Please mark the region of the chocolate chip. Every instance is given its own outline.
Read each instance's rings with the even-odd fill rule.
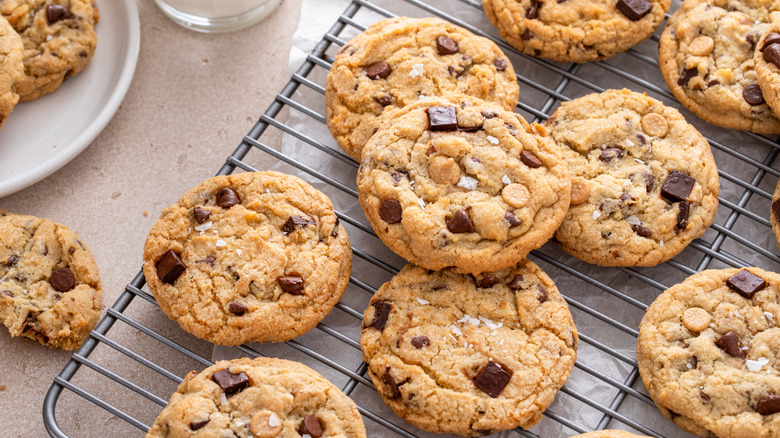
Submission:
[[[249,310],[247,306],[243,303],[238,301],[231,301],[229,304],[229,311],[234,314],[238,316],[240,316],[244,314]]]
[[[426,336],[418,336],[413,338],[412,337],[411,343],[416,349],[420,349],[426,346],[430,345],[430,339]]]
[[[371,65],[366,68],[366,73],[368,77],[375,80],[380,79],[385,79],[390,75],[391,71],[387,63],[383,62],[379,62]]]
[[[384,95],[376,96],[375,99],[380,105],[385,106],[392,104],[393,98],[388,94],[382,94]]]
[[[731,356],[740,358],[744,356],[744,351],[740,348],[739,341],[737,334],[733,331],[729,331],[719,338],[714,341],[717,346],[725,351]]]
[[[302,436],[306,434],[310,435],[313,438],[320,438],[323,433],[323,427],[319,419],[314,415],[307,415],[303,420],[297,432]]]
[[[307,217],[303,216],[294,216],[290,216],[283,226],[282,230],[285,235],[289,234],[297,228],[304,227],[308,225],[316,225],[316,221],[312,218]]]
[[[780,221],[780,199],[777,200],[772,203],[772,210],[774,214],[776,219]]]
[[[440,35],[436,40],[437,48],[439,55],[448,55],[458,53],[459,49],[457,42],[450,38],[444,35]]]
[[[513,228],[522,224],[522,221],[515,216],[512,212],[508,211],[505,215],[504,219],[509,223],[509,228]]]
[[[204,223],[209,217],[211,213],[210,211],[200,207],[201,206],[196,206],[193,210],[193,214],[197,222],[200,224]]]
[[[392,199],[387,200],[383,201],[379,208],[378,212],[381,219],[390,224],[394,224],[400,222],[402,218],[402,208],[400,203],[396,200]]]
[[[727,286],[747,299],[751,299],[753,295],[767,286],[767,282],[762,278],[755,275],[747,270],[743,269],[731,277],[727,281]]]
[[[678,85],[684,87],[688,86],[690,79],[698,75],[698,69],[696,67],[689,69],[684,69],[681,74],[677,82]]]
[[[296,276],[288,276],[278,277],[277,281],[280,285],[283,291],[292,295],[304,295],[304,280],[300,276]]]
[[[624,204],[626,204],[630,202],[635,201],[635,198],[625,191],[621,193],[620,197],[620,201]]]
[[[707,87],[712,87],[721,83],[718,81],[720,80],[714,79],[712,80],[711,80],[707,83]]]
[[[532,0],[529,7],[526,10],[526,18],[529,19],[537,19],[538,17],[539,10],[541,6],[541,3],[537,1]]]
[[[652,234],[650,230],[640,224],[635,224],[631,225],[631,227],[634,232],[640,236],[645,237],[650,237]]]
[[[539,290],[540,294],[537,298],[540,304],[546,302],[548,299],[548,295],[546,289],[543,285],[539,284],[538,283],[537,288]]]
[[[751,105],[754,106],[763,104],[765,102],[761,88],[758,84],[751,84],[745,87],[742,94],[745,101]]]
[[[507,285],[511,290],[520,290],[522,289],[522,285],[523,277],[521,274],[517,274]]]
[[[497,117],[498,117],[498,113],[491,111],[483,110],[481,113],[482,116],[487,119],[491,119]]]
[[[388,398],[394,400],[400,398],[401,395],[399,390],[399,386],[395,380],[390,373],[391,368],[387,367],[385,373],[382,378],[383,382],[384,382],[388,389],[389,395],[388,393]]]
[[[9,267],[15,265],[16,263],[19,259],[19,257],[15,255],[11,255],[2,261],[2,265]]]
[[[337,217],[333,228],[330,234],[331,237],[336,238],[338,237],[340,224],[340,219]]]
[[[703,401],[708,402],[710,401],[710,397],[707,394],[700,390],[700,397]]]
[[[663,185],[661,191],[662,196],[674,202],[686,200],[694,186],[695,180],[689,176],[677,170],[672,170]]]
[[[215,257],[211,256],[208,256],[203,259],[197,261],[196,263],[204,263],[209,265],[212,266],[214,265],[216,261]]]
[[[488,288],[492,287],[497,284],[500,280],[497,278],[489,275],[485,275],[477,279],[475,279],[475,283],[478,288]]]
[[[177,253],[172,250],[168,250],[156,263],[156,270],[159,280],[167,284],[173,285],[178,278],[186,269],[186,267]]]
[[[206,426],[210,421],[210,419],[206,419],[204,420],[196,420],[190,423],[190,429],[194,431],[196,431]]]
[[[449,67],[448,65],[448,73],[452,76],[458,78],[462,76],[465,73],[466,69],[462,67],[450,65]]]
[[[771,63],[780,68],[780,43],[775,43],[765,47],[762,52],[763,52],[763,59],[766,61]]]
[[[51,5],[47,5],[46,10],[47,21],[49,25],[53,24],[64,19],[68,19],[74,17],[67,8],[63,6],[54,4],[49,4]]]
[[[465,210],[458,210],[447,222],[447,227],[451,232],[456,233],[469,233],[474,232],[474,228],[472,223],[468,215]]]
[[[60,292],[67,292],[75,287],[75,278],[73,273],[69,267],[63,267],[53,270],[50,279],[50,283],[52,287],[56,290]]]
[[[690,204],[688,201],[683,201],[679,203],[679,211],[677,217],[677,228],[683,230],[687,227],[689,222]]]
[[[379,331],[383,331],[387,322],[392,306],[390,303],[382,301],[378,301],[371,304],[375,309],[373,323],[369,326],[375,328],[379,330]]]
[[[746,41],[750,46],[752,51],[754,50],[760,37],[759,33],[754,32],[750,32],[746,35],[745,39]]]
[[[430,107],[427,112],[429,117],[429,129],[432,131],[452,131],[457,129],[457,124],[456,109],[453,107]]]
[[[605,163],[609,163],[615,158],[619,159],[623,158],[625,154],[623,150],[619,148],[615,147],[604,148],[599,157],[599,160]]]
[[[0,294],[8,297],[13,298],[15,295],[9,290],[3,290]]]
[[[527,150],[523,150],[520,155],[520,160],[529,167],[534,168],[538,168],[543,166],[543,164],[535,154]]]
[[[487,364],[480,372],[474,380],[476,386],[493,398],[497,398],[509,382],[512,375],[502,368],[501,365],[497,364],[491,360]]]
[[[220,189],[217,194],[216,202],[218,206],[222,207],[224,209],[228,209],[233,206],[238,204],[241,202],[239,196],[236,191],[230,188],[225,187]]]
[[[73,255],[75,251],[75,247],[71,247],[70,249],[69,247],[68,253],[71,255]]]
[[[780,396],[776,395],[768,395],[759,400],[756,410],[759,414],[764,415],[771,415],[780,412]]]
[[[249,384],[248,376],[243,371],[236,374],[231,373],[228,368],[215,372],[212,376],[212,380],[220,386],[226,395],[230,396],[237,393],[246,388]]]
[[[533,34],[527,29],[521,34],[521,39],[524,40],[528,40],[532,38],[533,38]]]
[[[497,71],[503,71],[506,69],[507,65],[507,61],[504,59],[495,59],[493,63]]]
[[[638,21],[652,10],[652,4],[646,0],[619,0],[616,5],[617,9],[624,15],[632,21]]]
[[[654,186],[655,179],[653,175],[651,174],[646,174],[645,173],[644,178],[646,185],[646,192],[649,193],[651,192]]]
[[[762,51],[766,50],[766,48],[773,44],[780,43],[780,33],[772,32],[765,37],[764,42],[761,49]]]

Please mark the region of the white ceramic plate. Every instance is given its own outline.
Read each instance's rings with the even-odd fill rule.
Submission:
[[[98,38],[97,48],[89,66],[77,75],[69,79],[55,92],[34,101],[17,105],[0,132],[0,197],[13,193],[37,182],[49,175],[73,159],[89,145],[110,121],[125,96],[134,74],[139,51],[140,37],[140,25],[137,7],[134,0],[98,0],[100,19],[96,27]]]

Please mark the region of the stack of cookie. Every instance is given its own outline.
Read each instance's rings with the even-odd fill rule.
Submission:
[[[89,64],[97,44],[97,38],[94,28],[99,19],[97,5],[89,0],[0,0],[0,128],[18,102],[28,102],[55,91],[66,79],[79,73]]]

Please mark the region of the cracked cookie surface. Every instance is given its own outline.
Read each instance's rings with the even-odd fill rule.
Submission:
[[[172,438],[182,437],[219,438],[227,436],[242,438],[299,438],[307,435],[312,438],[322,437],[365,438],[366,432],[360,415],[354,402],[336,387],[315,371],[299,363],[281,359],[261,358],[253,359],[243,358],[230,361],[220,361],[200,373],[190,372],[172,396],[168,406],[164,408],[147,434],[147,438],[167,437]]]
[[[415,426],[431,432],[476,436],[517,427],[530,428],[540,420],[543,412],[552,402],[557,391],[567,380],[576,358],[578,336],[566,303],[551,279],[532,262],[525,260],[512,268],[475,276],[457,274],[449,270],[433,272],[410,264],[375,293],[365,313],[361,337],[361,346],[369,374],[382,399],[399,415]]]
[[[648,392],[664,415],[688,432],[704,437],[736,438],[740,437],[775,438],[780,436],[780,329],[780,275],[755,268],[703,271],[668,289],[655,300],[642,320],[637,343],[637,356],[640,374]]]
[[[780,11],[774,15],[773,20],[766,29],[756,45],[753,59],[758,83],[762,92],[761,95],[777,116],[780,112]]]
[[[606,59],[626,50],[649,37],[663,20],[670,5],[670,0],[576,0],[560,1],[514,0],[482,0],[483,7],[488,18],[511,45],[529,55],[549,58],[561,62],[586,62]]]
[[[757,78],[754,62],[754,50],[758,41],[766,30],[771,19],[780,13],[780,1],[742,0],[685,0],[679,10],[668,20],[659,42],[659,65],[667,86],[679,101],[703,120],[722,127],[768,134],[780,133],[780,120],[765,102]]]
[[[1,128],[19,100],[19,96],[14,90],[14,86],[24,75],[23,52],[23,46],[22,39],[9,23],[0,16],[0,128]]]
[[[79,73],[89,64],[97,44],[97,37],[94,29],[96,14],[90,0],[1,0],[0,5],[0,15],[7,19],[22,38],[24,47],[24,64],[25,76],[15,84],[15,92],[18,93],[22,102],[31,101],[56,90],[66,79]]]
[[[556,236],[565,251],[584,261],[604,266],[654,266],[675,256],[693,240],[702,235],[714,220],[718,205],[719,182],[717,170],[708,142],[679,112],[646,95],[624,90],[609,90],[602,93],[591,94],[563,104],[545,123],[552,136],[563,152],[572,174],[572,204]]]
[[[434,270],[452,267],[458,272],[477,273],[510,267],[522,260],[528,252],[541,246],[551,237],[563,219],[569,204],[570,188],[569,170],[556,146],[546,135],[542,125],[529,125],[517,114],[466,96],[452,96],[448,98],[430,98],[390,113],[382,127],[366,146],[357,178],[359,199],[366,217],[382,241],[394,252],[412,263]]]
[[[13,336],[21,336],[35,340],[49,347],[75,350],[80,346],[97,323],[102,305],[102,288],[97,266],[89,250],[73,231],[62,225],[43,218],[0,211],[0,318]]]
[[[345,45],[339,52],[327,78],[326,97],[328,127],[341,148],[359,163],[363,147],[379,125],[376,118],[388,109],[401,108],[423,97],[441,96],[449,94],[466,94],[499,104],[506,110],[511,110],[517,105],[519,89],[511,62],[492,41],[475,35],[467,30],[436,18],[417,19],[405,17],[399,17],[379,21]]]
[[[210,178],[188,192],[174,205],[164,210],[147,238],[144,250],[144,273],[148,284],[162,310],[186,331],[216,344],[235,345],[251,342],[283,342],[307,332],[326,316],[344,293],[350,277],[352,252],[346,230],[339,222],[327,197],[297,177],[276,172],[268,171],[229,175]]]

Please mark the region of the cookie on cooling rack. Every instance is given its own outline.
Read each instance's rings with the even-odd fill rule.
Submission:
[[[624,431],[620,430],[601,430],[575,436],[571,438],[650,438],[646,437],[637,435]]]
[[[424,97],[461,93],[477,97],[511,110],[517,105],[519,89],[513,68],[509,60],[492,41],[475,35],[467,30],[436,18],[420,19],[400,17],[379,21],[345,45],[337,55],[327,79],[326,96],[328,126],[339,146],[359,163],[364,145],[379,126],[376,118],[388,109],[402,107]]]
[[[567,380],[576,359],[578,336],[566,303],[551,279],[532,262],[525,260],[505,270],[475,276],[456,274],[450,270],[432,271],[409,264],[375,293],[364,316],[361,338],[361,346],[369,374],[382,399],[397,414],[413,425],[430,432],[477,436],[517,427],[530,428],[540,421],[543,412],[552,402],[556,393]]]
[[[97,323],[102,305],[102,289],[98,269],[89,250],[77,235],[67,227],[44,218],[15,214],[0,210],[0,318],[13,336],[22,336],[35,340],[49,347],[73,350],[80,346]]]
[[[663,20],[670,5],[670,0],[608,0],[568,1],[506,0],[482,0],[483,7],[488,18],[511,45],[529,55],[549,58],[561,62],[586,62],[606,59],[626,50],[649,37]]]
[[[546,122],[547,128],[565,156],[572,174],[572,195],[571,206],[555,236],[565,251],[584,261],[604,266],[654,266],[675,256],[696,238],[702,235],[714,220],[718,204],[719,183],[717,169],[708,142],[679,112],[646,95],[623,89],[592,94],[564,103]]]
[[[762,91],[762,95],[768,105],[776,114],[780,114],[780,18],[773,21],[765,31],[756,45],[753,59],[758,83]]]
[[[315,371],[299,363],[276,358],[241,359],[221,361],[199,373],[192,371],[185,378],[145,437],[226,437],[225,433],[235,437],[272,438],[277,437],[325,437],[366,438],[366,432],[360,415],[354,402],[336,387]]]
[[[97,44],[97,37],[93,27],[96,20],[95,11],[90,0],[1,0],[0,5],[0,13],[14,28],[21,36],[24,46],[24,77],[15,83],[15,91],[23,102],[30,101],[54,91],[68,78],[77,74],[89,64]]]
[[[641,323],[637,345],[639,372],[648,391],[662,413],[686,431],[702,437],[715,436],[722,438],[753,437],[776,438],[780,435],[780,340],[780,275],[756,268],[703,271],[670,288],[659,296],[648,309]]]
[[[780,11],[780,3],[755,0],[685,0],[680,8],[668,21],[660,40],[659,53],[659,63],[664,79],[676,98],[689,109],[707,122],[724,127],[768,134],[780,133],[780,120],[766,103],[759,84],[754,63],[754,50],[759,40],[768,27],[772,14]]]
[[[363,211],[379,237],[389,248],[412,263],[435,270],[451,267],[457,272],[473,274],[507,268],[516,264],[532,250],[541,246],[551,237],[563,219],[569,204],[570,184],[569,171],[554,143],[540,132],[544,132],[543,125],[529,125],[517,114],[473,98],[452,96],[448,98],[430,98],[396,111],[366,145],[357,178],[357,188]]]
[[[144,250],[144,272],[147,283],[163,311],[186,331],[216,344],[235,345],[251,342],[284,342],[307,332],[326,316],[344,293],[350,277],[352,253],[345,227],[341,226],[330,201],[326,196],[295,176],[268,171],[220,176],[208,179],[185,194],[178,203],[164,210],[147,238]]]
[[[19,100],[19,96],[14,90],[14,86],[24,75],[23,52],[23,46],[22,39],[9,23],[0,16],[0,128],[1,128]]]

